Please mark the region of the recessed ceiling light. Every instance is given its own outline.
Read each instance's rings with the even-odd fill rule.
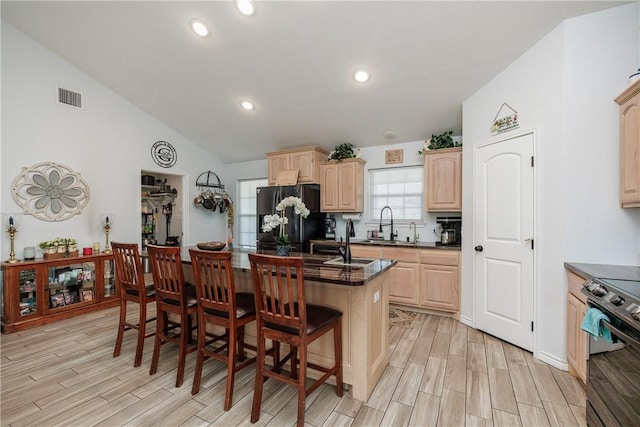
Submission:
[[[194,19],[190,21],[190,23],[192,30],[198,35],[202,37],[205,37],[209,35],[209,30],[206,24],[200,20]]]
[[[241,13],[246,16],[252,16],[255,12],[255,8],[254,3],[250,0],[237,0],[236,2],[236,6],[237,8],[240,12]]]
[[[368,70],[364,69],[357,69],[354,73],[353,75],[354,79],[358,82],[363,83],[369,80],[370,76]]]
[[[250,111],[255,109],[255,105],[250,101],[246,100],[242,100],[240,104],[244,110]]]
[[[391,131],[387,131],[383,133],[384,138],[387,139],[394,139],[398,136],[397,135],[395,132]]]

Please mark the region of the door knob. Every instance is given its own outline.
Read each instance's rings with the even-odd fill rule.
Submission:
[[[479,245],[476,245],[478,246],[474,246],[476,247],[474,248],[476,252],[482,252],[483,250],[483,246]]]

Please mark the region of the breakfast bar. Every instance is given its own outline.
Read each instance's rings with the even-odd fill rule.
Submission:
[[[354,259],[352,265],[342,265],[336,256],[300,254],[293,253],[292,256],[302,256],[304,260],[305,298],[308,303],[321,305],[340,310],[343,314],[342,327],[343,369],[344,383],[350,385],[351,394],[354,399],[367,401],[387,365],[389,357],[388,340],[389,271],[397,262],[386,259],[366,260],[362,263],[355,263],[362,260]],[[236,291],[253,293],[253,285],[247,251],[235,250],[232,258]],[[330,366],[333,362],[333,344],[331,336],[321,338],[309,346],[308,360],[323,366]],[[185,280],[192,281],[192,273],[188,248],[183,248],[182,257],[184,264]],[[246,327],[245,340],[253,345],[256,341],[255,323]],[[308,374],[313,377],[315,372],[309,369]],[[326,264],[328,260],[339,264]]]

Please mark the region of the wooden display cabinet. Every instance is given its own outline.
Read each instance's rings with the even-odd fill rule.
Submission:
[[[615,99],[620,106],[620,204],[622,208],[640,207],[640,80],[632,85]]]
[[[443,211],[456,212],[462,210],[462,147],[428,151],[424,154],[425,191],[425,210],[430,211]]]
[[[3,281],[3,298],[2,333],[10,333],[72,317],[84,313],[119,305],[119,296],[114,274],[113,254],[97,254],[89,256],[80,256],[51,260],[40,259],[33,261],[25,261],[13,264],[2,263]]]
[[[328,152],[318,147],[302,147],[299,148],[267,153],[268,169],[268,185],[275,185],[278,174],[282,171],[289,170],[298,170],[298,176],[297,183],[320,183],[320,173],[319,168],[321,162],[326,160],[328,156]]]
[[[363,212],[364,208],[364,166],[366,162],[359,158],[353,158],[340,161],[332,161],[321,163],[320,168],[321,212]]]

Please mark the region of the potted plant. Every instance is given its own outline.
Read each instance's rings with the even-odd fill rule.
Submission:
[[[357,157],[357,153],[354,149],[354,145],[350,143],[341,143],[343,144],[336,145],[334,150],[329,156],[328,160],[335,160],[339,162],[345,159],[353,158]]]
[[[76,256],[78,251],[77,247],[77,243],[75,239],[71,238],[64,238],[56,237],[55,239],[47,241],[40,242],[39,246],[42,251],[45,258],[51,258],[68,256],[69,253],[73,256]]]
[[[288,219],[285,215],[286,207],[293,207],[295,213],[300,215],[303,218],[307,218],[310,213],[303,201],[298,197],[290,196],[281,200],[275,208],[277,213],[270,215],[265,215],[263,220],[262,231],[267,232],[279,227],[279,234],[275,239],[277,246],[276,254],[280,256],[287,256],[291,250],[291,244],[288,239],[288,235],[285,230],[288,223]]]
[[[450,148],[459,147],[463,144],[452,139],[453,130],[449,130],[439,135],[432,134],[431,138],[425,141],[423,149],[418,151],[418,155],[424,155],[428,151]]]

